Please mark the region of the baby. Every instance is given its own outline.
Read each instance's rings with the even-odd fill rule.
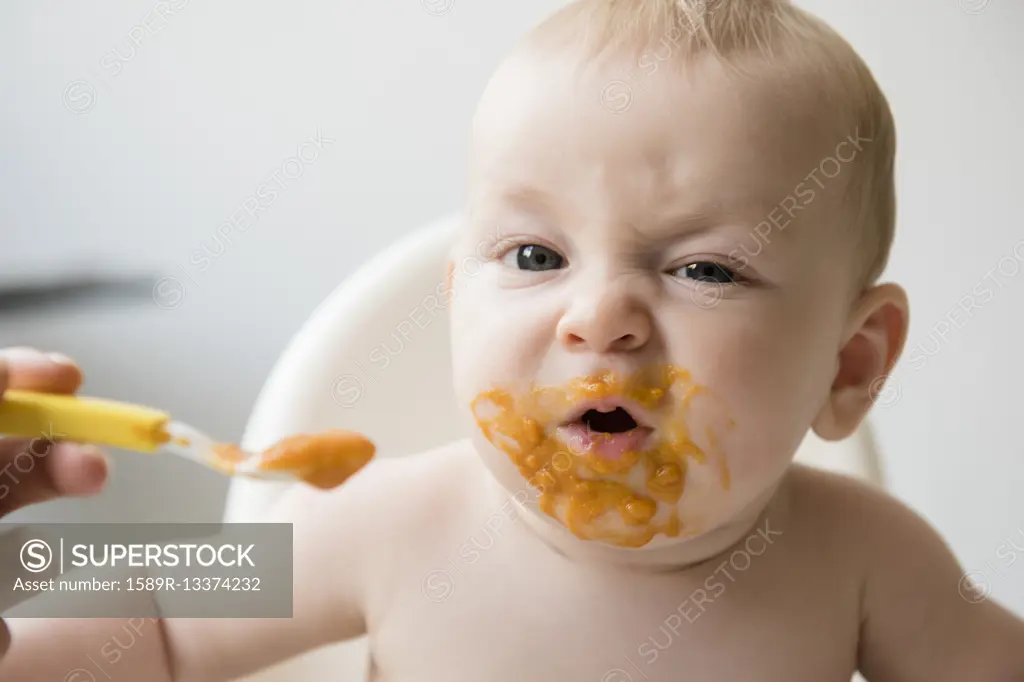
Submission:
[[[901,287],[875,283],[886,262],[894,227],[894,127],[886,99],[853,49],[819,20],[781,0],[577,0],[535,29],[502,65],[486,89],[473,124],[469,209],[451,261],[483,256],[484,264],[471,278],[450,268],[454,384],[471,438],[419,456],[374,462],[333,493],[295,489],[268,518],[295,523],[294,618],[283,620],[166,620],[162,638],[140,638],[111,672],[119,680],[220,680],[234,678],[323,645],[369,634],[372,680],[449,682],[487,680],[848,682],[858,669],[871,682],[1007,682],[1024,680],[1024,623],[992,602],[970,603],[957,590],[963,571],[935,531],[900,503],[856,481],[792,464],[793,454],[809,429],[829,440],[853,434],[903,349],[909,308]],[[5,680],[55,680],[110,637],[111,621],[18,621],[0,675]],[[473,556],[453,592],[442,581],[447,556]],[[478,540],[497,512],[510,519],[488,546]]]

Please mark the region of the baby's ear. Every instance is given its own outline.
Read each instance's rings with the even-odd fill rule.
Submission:
[[[906,340],[909,316],[909,307],[905,291],[896,284],[885,284],[874,287],[863,294],[850,317],[846,339],[837,358],[837,371],[826,403],[812,424],[815,434],[826,440],[840,440],[849,436],[855,431],[874,402],[902,351]]]

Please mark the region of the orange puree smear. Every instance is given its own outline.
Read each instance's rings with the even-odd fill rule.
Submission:
[[[684,490],[688,460],[704,463],[708,454],[691,440],[684,415],[692,400],[706,389],[694,384],[688,372],[670,364],[646,369],[624,379],[608,372],[572,380],[566,387],[534,386],[520,393],[497,387],[476,396],[471,405],[479,428],[493,445],[508,455],[524,477],[540,492],[539,508],[565,525],[577,537],[628,547],[642,547],[660,533],[668,537],[678,537],[685,531],[676,508]],[[667,418],[659,427],[660,440],[644,452],[629,452],[616,459],[603,459],[592,453],[575,454],[555,435],[553,426],[563,422],[582,401],[621,397]],[[643,469],[644,490],[635,490],[626,478],[638,464]],[[727,488],[728,469],[723,457],[719,468]],[[660,502],[669,509],[656,520]],[[593,434],[595,440],[608,435]]]
[[[375,455],[375,445],[361,434],[350,431],[337,429],[311,435],[298,435],[283,439],[262,453],[259,469],[266,471],[289,471],[316,488],[329,489],[341,484],[368,463]]]
[[[369,462],[375,454],[375,446],[360,433],[337,429],[315,434],[302,434],[285,438],[263,452],[256,463],[259,470],[289,473],[317,488],[330,489],[340,485]],[[212,465],[232,475],[238,464],[248,458],[249,454],[232,444],[219,444],[214,447]]]

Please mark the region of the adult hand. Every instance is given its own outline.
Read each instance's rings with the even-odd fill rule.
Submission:
[[[108,472],[107,460],[96,447],[56,441],[60,434],[41,433],[34,439],[0,437],[0,519],[21,507],[63,496],[80,496],[98,493],[106,483]],[[0,349],[0,402],[6,388],[66,394],[74,394],[83,380],[82,372],[71,360],[59,354],[48,354],[28,348]],[[0,658],[7,651],[10,641],[9,630],[0,618]],[[6,559],[0,559],[0,567],[7,563]]]

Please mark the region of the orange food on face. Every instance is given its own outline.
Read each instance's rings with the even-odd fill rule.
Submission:
[[[650,522],[657,510],[656,503],[648,499],[636,497],[631,497],[623,500],[620,507],[622,515],[626,522],[631,525],[642,525]]]
[[[655,498],[666,503],[671,504],[679,500],[683,490],[685,461],[680,463],[675,462],[661,463],[653,461],[647,464],[648,475],[646,483],[648,489]]]
[[[359,433],[343,430],[332,430],[312,435],[299,435],[286,438],[263,452],[259,462],[259,469],[266,471],[282,471],[290,473],[316,487],[323,489],[329,489],[338,486],[368,463],[375,454],[375,445]]]
[[[510,457],[526,480],[540,492],[539,509],[561,522],[580,539],[598,540],[625,547],[643,547],[659,533],[677,538],[683,529],[675,507],[683,493],[688,459],[704,462],[708,455],[690,439],[684,413],[693,397],[705,391],[692,383],[688,372],[673,366],[652,367],[624,380],[608,372],[576,379],[563,387],[533,387],[517,394],[502,388],[482,392],[471,404],[478,426],[491,443]],[[662,431],[660,441],[642,452],[627,452],[617,459],[602,458],[590,452],[583,454],[572,453],[554,432],[546,433],[543,424],[554,423],[582,402],[617,397],[637,403],[649,411],[658,409],[671,397],[674,401],[671,417]],[[625,478],[638,464],[644,470],[644,491],[634,490]],[[724,458],[719,465],[725,481],[728,470]],[[666,514],[658,514],[660,502],[669,508]]]

